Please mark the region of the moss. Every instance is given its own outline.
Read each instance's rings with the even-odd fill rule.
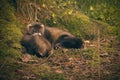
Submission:
[[[6,20],[6,21],[11,22],[15,21],[16,17],[14,15],[14,8],[11,6],[10,5],[6,0],[2,0],[0,4],[0,10],[1,8],[0,13],[0,18]]]
[[[10,5],[10,3],[6,0],[2,0],[0,4],[1,4],[0,7],[1,11],[0,9],[0,29],[1,39],[0,43],[1,47],[0,45],[0,49],[1,61],[3,56],[4,57],[10,56],[8,57],[14,58],[19,57],[20,53],[20,51],[21,47],[20,42],[22,35],[21,31],[19,27],[20,26],[16,26],[16,17],[14,13],[14,7]]]
[[[50,74],[45,74],[41,76],[41,79],[44,80],[64,80],[66,79],[62,76],[64,75],[52,73],[48,73]]]

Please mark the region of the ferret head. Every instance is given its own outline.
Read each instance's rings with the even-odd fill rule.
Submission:
[[[29,34],[40,33],[43,35],[44,34],[44,30],[45,26],[43,24],[36,22],[37,23],[28,24],[27,26],[27,30]]]

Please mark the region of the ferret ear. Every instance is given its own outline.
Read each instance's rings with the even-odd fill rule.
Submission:
[[[28,31],[31,27],[32,29],[32,24],[28,24],[27,27]]]
[[[31,33],[32,29],[32,24],[28,24],[27,27],[27,32],[30,33]]]

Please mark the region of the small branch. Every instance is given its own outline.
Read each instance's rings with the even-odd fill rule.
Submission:
[[[98,45],[97,49],[98,53],[98,80],[100,80],[101,75],[100,74],[100,31],[98,27],[98,40],[97,41]]]

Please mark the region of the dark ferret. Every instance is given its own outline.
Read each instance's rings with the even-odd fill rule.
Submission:
[[[34,28],[31,33],[29,32],[30,33],[27,32],[23,37],[21,41],[21,43],[26,49],[28,53],[34,54],[38,56],[39,57],[46,57],[50,55],[52,48],[50,42],[43,37],[42,35],[43,34],[36,30],[40,30],[41,29],[37,29],[35,30]]]
[[[41,24],[37,22],[35,23],[30,24],[30,26],[28,26],[28,31],[29,33],[33,33],[35,29],[36,30],[39,32],[41,32],[42,35],[51,43],[53,48],[56,49],[57,47],[72,48],[81,48],[83,44],[83,43],[82,39],[76,37],[69,32],[67,31],[65,31],[61,29],[53,27],[47,27],[42,24]]]

